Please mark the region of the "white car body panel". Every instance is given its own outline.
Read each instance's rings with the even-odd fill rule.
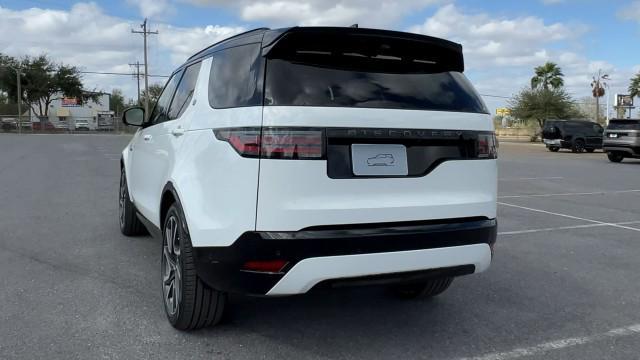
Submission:
[[[262,159],[260,166],[260,179],[256,230],[261,231],[297,231],[309,226],[441,219],[480,216],[495,218],[497,193],[497,165],[495,160],[476,160],[444,161],[426,176],[399,178],[364,178],[332,179],[327,176],[327,164],[325,160],[309,161],[289,161]],[[389,128],[467,130],[492,131],[493,127],[489,115],[432,111],[288,107],[265,107],[263,126],[301,126]]]
[[[325,280],[404,272],[433,269],[471,264],[475,266],[475,273],[482,272],[489,267],[491,260],[491,248],[486,244],[477,244],[464,246],[440,248],[425,250],[401,251],[397,252],[320,257],[304,259],[296,264],[266,295],[271,296],[278,296],[305,293],[318,283]]]
[[[257,231],[297,231],[307,227],[322,225],[367,223],[424,220],[485,216],[489,218],[496,218],[496,160],[468,160],[443,162],[425,177],[352,179],[331,179],[326,176],[326,161],[309,161],[305,162],[266,160],[261,161],[257,225]]]

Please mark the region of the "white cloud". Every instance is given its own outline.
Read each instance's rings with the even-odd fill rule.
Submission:
[[[227,27],[215,25],[210,25],[205,27],[185,28],[174,27],[170,25],[163,25],[160,27],[159,42],[160,46],[170,50],[173,64],[177,65],[183,62],[190,56],[202,49],[214,43],[246,30],[241,27]]]
[[[167,12],[169,12],[172,8],[168,0],[126,0],[130,4],[138,7],[140,14],[144,17],[158,17],[162,18]]]
[[[77,3],[68,10],[57,10],[33,8],[24,10],[11,10],[0,6],[0,52],[17,57],[28,55],[33,56],[47,54],[54,61],[77,66],[86,71],[115,72],[132,72],[132,68],[127,64],[137,61],[143,62],[142,45],[142,35],[132,34],[131,29],[138,29],[139,23],[107,15],[96,3]],[[168,74],[178,65],[195,52],[221,39],[242,31],[240,27],[209,26],[188,28],[178,27],[160,23],[151,23],[151,28],[159,30],[159,34],[149,37],[149,74]],[[109,91],[113,88],[121,88],[127,96],[134,97],[136,85],[133,76],[101,75],[85,74],[83,77],[86,88]],[[163,78],[151,78],[150,82],[163,82]]]
[[[640,23],[640,1],[635,1],[619,9],[618,14],[617,12],[618,17],[624,20],[631,20]]]
[[[260,0],[186,0],[194,4],[214,6],[223,6],[231,8],[238,12],[243,20],[250,21],[261,21],[277,26],[288,25],[333,25],[346,26],[356,23],[365,27],[383,27],[393,25],[404,16],[413,11],[419,10],[436,3],[442,2],[442,0],[390,0],[379,2],[373,2],[369,0]]]
[[[461,43],[464,48],[466,60],[470,68],[483,68],[495,66],[518,66],[538,64],[549,59],[550,55],[544,46],[550,43],[565,41],[574,38],[584,32],[584,28],[575,29],[560,23],[547,24],[540,18],[531,16],[512,18],[497,18],[484,13],[474,14],[463,13],[453,3],[439,8],[434,15],[427,19],[423,24],[411,27],[409,31],[448,39]]]
[[[553,5],[561,3],[562,3],[566,0],[542,0],[542,3],[546,5]]]

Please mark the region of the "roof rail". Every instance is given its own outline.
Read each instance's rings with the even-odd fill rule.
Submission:
[[[266,27],[260,27],[262,28],[258,28],[246,31],[232,36],[219,41],[199,51],[187,59],[187,62],[193,59],[204,52],[213,47],[221,43],[238,37],[252,33],[258,31],[266,31],[271,29]]]

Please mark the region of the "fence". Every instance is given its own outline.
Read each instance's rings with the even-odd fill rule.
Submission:
[[[123,124],[120,117],[75,117],[64,120],[52,120],[48,118],[41,118],[39,122],[32,121],[27,117],[22,117],[19,124],[17,115],[0,115],[0,132],[11,133],[49,133],[53,134],[58,133],[66,134],[87,133],[104,133],[111,134],[132,133],[136,131],[135,127],[131,127]]]

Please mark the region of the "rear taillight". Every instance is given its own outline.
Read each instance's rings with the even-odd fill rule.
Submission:
[[[497,141],[494,133],[478,133],[477,150],[477,157],[480,158],[493,159],[497,158]]]
[[[242,157],[258,157],[270,159],[311,160],[324,158],[324,133],[322,129],[310,128],[267,128],[262,129],[258,128],[232,128],[213,130],[217,139],[228,142]]]

